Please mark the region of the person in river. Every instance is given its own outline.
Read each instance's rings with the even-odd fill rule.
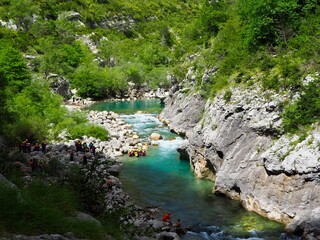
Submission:
[[[24,140],[26,141],[26,152],[31,153],[31,143],[27,140],[29,139]]]
[[[182,224],[180,219],[177,219],[177,222],[172,226],[175,228],[175,232],[179,235],[182,235],[186,233],[186,231],[182,228]]]
[[[108,189],[111,190],[112,190],[113,182],[111,178],[107,180],[106,184]]]
[[[19,152],[25,152],[25,141],[23,141],[19,146]]]
[[[174,227],[178,228],[182,228],[182,224],[180,219],[177,219],[177,221],[174,225]]]
[[[166,225],[170,225],[171,226],[172,225],[171,218],[171,213],[169,212],[165,214],[162,219],[162,222],[166,224]]]
[[[80,140],[79,140],[75,142],[76,149],[77,153],[78,151],[82,151],[82,145]]]
[[[139,157],[139,155],[138,151],[135,151],[134,154],[135,157]]]

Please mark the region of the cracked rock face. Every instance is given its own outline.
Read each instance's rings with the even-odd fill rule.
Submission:
[[[264,92],[257,88],[231,89],[232,95],[229,101],[224,100],[223,94],[216,96],[214,100],[199,101],[199,96],[191,94],[187,96],[180,90],[171,95],[171,98],[166,99],[166,107],[160,115],[160,119],[167,123],[170,129],[178,133],[183,133],[189,140],[188,152],[191,166],[198,177],[215,180],[215,192],[220,192],[234,199],[240,200],[244,207],[268,218],[288,224],[292,222],[296,222],[304,215],[303,222],[307,223],[310,219],[305,215],[305,211],[311,211],[320,206],[320,148],[320,129],[316,125],[304,140],[296,136],[284,135],[281,126],[281,104],[289,97],[269,91]],[[302,232],[308,234],[312,230],[306,228],[304,223]],[[299,226],[299,222],[288,230],[294,231]],[[194,117],[201,113],[202,117]]]

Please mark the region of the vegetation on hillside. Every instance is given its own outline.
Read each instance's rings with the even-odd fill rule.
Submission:
[[[52,73],[58,74],[66,78],[82,97],[88,97],[98,100],[121,95],[128,89],[128,82],[134,82],[137,87],[148,86],[149,88],[170,87],[170,82],[166,79],[169,73],[181,82],[191,66],[196,75],[195,86],[205,97],[212,97],[222,89],[227,89],[225,99],[230,100],[232,93],[229,89],[230,84],[248,86],[259,83],[263,88],[292,94],[301,93],[301,97],[294,102],[288,101],[284,107],[284,129],[289,132],[320,121],[320,79],[317,73],[320,62],[320,5],[318,0],[181,0],[42,0],[0,0],[0,75],[0,136],[5,138],[9,145],[15,146],[27,137],[31,141],[57,138],[64,129],[71,139],[86,135],[107,139],[107,131],[89,124],[81,113],[71,113],[61,106],[62,98],[50,90],[50,83],[47,77]],[[26,201],[18,208],[13,208],[19,199],[16,192],[12,189],[0,188],[0,205],[5,206],[0,213],[1,219],[7,218],[9,225],[0,225],[0,231],[13,231],[20,228],[27,233],[37,233],[30,225],[18,226],[22,222],[14,220],[20,216],[41,223],[39,216],[43,214],[42,209],[35,209],[34,201],[41,203],[44,197],[50,200],[46,206],[50,215],[47,219],[46,226],[65,231],[64,224],[71,225],[68,220],[61,222],[56,219],[65,219],[69,210],[77,208],[73,200],[73,191],[62,189],[56,190],[54,185],[47,188],[38,185],[20,193]],[[205,82],[200,78],[205,69],[219,68],[217,73]],[[315,80],[307,85],[303,84],[303,78],[308,75],[313,76]],[[57,207],[61,202],[54,200],[63,195],[66,200],[62,209]],[[85,228],[79,235],[90,238],[91,232]],[[15,215],[8,214],[7,209],[15,209]],[[73,222],[71,228],[76,233],[76,228],[77,222]],[[91,226],[97,233],[105,230]],[[50,230],[43,225],[39,232]],[[33,213],[26,217],[24,209]],[[1,155],[1,159],[7,158]]]
[[[102,99],[121,94],[127,90],[129,80],[140,86],[146,85],[152,88],[171,86],[165,75],[172,74],[181,80],[190,66],[194,67],[194,72],[198,75],[196,86],[207,97],[214,96],[217,91],[231,84],[252,84],[258,81],[263,87],[283,91],[303,91],[301,80],[308,74],[313,74],[318,68],[319,50],[319,3],[315,0],[276,0],[272,1],[232,0],[211,1],[207,0],[161,1],[79,0],[75,1],[43,0],[0,0],[0,19],[17,24],[18,30],[11,30],[4,27],[0,27],[0,37],[2,42],[6,42],[12,48],[2,47],[2,54],[6,55],[5,51],[16,51],[37,57],[27,62],[33,74],[43,78],[51,73],[61,74],[69,80],[81,96]],[[21,72],[15,71],[20,76],[6,76],[7,80],[14,79],[16,84],[14,91],[21,91],[28,81],[33,79],[27,69],[20,68]],[[219,68],[218,73],[204,84],[200,77],[204,70],[215,66]],[[81,39],[87,38],[99,48],[94,54]],[[189,55],[197,55],[191,62],[187,60]],[[320,117],[314,112],[312,119]],[[285,118],[290,118],[291,114],[284,114]],[[19,63],[25,62],[20,56]]]

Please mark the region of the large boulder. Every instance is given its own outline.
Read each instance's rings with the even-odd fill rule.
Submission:
[[[71,95],[70,83],[64,77],[57,74],[49,74],[47,77],[48,80],[50,80],[50,87],[54,92],[59,94],[60,95],[65,99],[63,100],[67,100],[71,97],[72,93]]]
[[[307,211],[299,216],[293,219],[293,220],[286,228],[287,231],[297,234],[302,234],[305,240],[306,239],[311,240],[315,240],[320,239],[320,207],[319,207],[309,211]]]
[[[155,133],[155,132],[151,134],[150,137],[151,140],[155,141],[163,139],[163,138],[159,133]]]
[[[157,235],[157,240],[180,240],[180,238],[178,234],[173,232],[162,232]]]

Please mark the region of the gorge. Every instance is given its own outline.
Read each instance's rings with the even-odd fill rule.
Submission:
[[[150,146],[150,153],[157,155],[157,151],[174,156],[175,162],[189,178],[180,188],[183,200],[188,200],[182,193],[196,182],[204,180],[210,184],[208,206],[211,200],[229,203],[232,214],[243,207],[249,211],[244,213],[252,216],[257,214],[281,225],[280,229],[311,240],[320,239],[320,199],[319,195],[320,153],[320,36],[320,2],[315,0],[157,0],[0,0],[0,178],[7,184],[0,184],[0,239],[33,239],[40,234],[62,234],[67,239],[93,239],[146,240],[150,237],[166,238],[155,234],[163,231],[161,219],[146,219],[150,211],[131,204],[117,177],[122,166],[117,159],[139,143],[141,136],[113,111],[74,111],[92,103],[107,100],[120,100],[112,104],[120,105],[125,101],[160,97],[165,105],[157,120],[154,115],[146,117],[140,111],[141,123],[148,128],[149,119],[157,131],[163,133],[169,149],[163,148],[163,141],[157,146]],[[94,141],[98,156],[91,156],[88,166],[85,147],[79,152],[74,141]],[[23,153],[21,146],[38,146],[47,142],[47,151]],[[102,224],[92,225],[77,219],[87,213]],[[112,178],[117,186],[110,192],[104,178]],[[154,182],[157,173],[171,171],[170,167],[165,171],[147,172]],[[39,160],[44,167],[35,172],[34,160]],[[178,154],[175,150],[177,142],[179,152],[187,161],[177,160]],[[69,161],[69,154],[76,149],[75,161]],[[258,238],[253,231],[243,237]],[[134,190],[133,183],[128,182],[127,191]],[[127,122],[139,120],[124,115]],[[96,211],[100,207],[117,211]],[[212,214],[209,207],[205,206],[205,214]],[[189,222],[188,216],[182,215],[184,221]],[[193,199],[194,205],[203,200]],[[281,235],[281,240],[287,240],[285,235]],[[142,138],[151,136],[143,133]]]
[[[187,140],[180,137],[174,133],[170,133],[168,129],[156,117],[161,110],[159,107],[159,100],[140,100],[135,101],[102,102],[95,104],[90,108],[102,111],[116,111],[125,122],[133,126],[133,129],[139,136],[143,145],[150,141],[150,137],[154,132],[159,133],[163,138],[159,140],[151,140],[150,145],[147,151],[147,156],[138,158],[125,155],[119,158],[123,164],[123,168],[119,177],[126,192],[129,194],[130,198],[140,205],[149,208],[156,207],[160,210],[159,218],[167,211],[171,211],[173,223],[177,218],[181,219],[184,227],[190,226],[191,230],[185,235],[180,238],[185,239],[223,239],[250,238],[257,237],[265,239],[277,239],[281,236],[287,239],[296,239],[285,235],[283,229],[283,225],[263,218],[252,212],[245,211],[238,201],[229,200],[224,197],[212,193],[213,181],[198,179],[190,170],[189,161],[179,160],[179,153],[175,150],[184,145]]]
[[[159,117],[172,131],[185,135],[188,140],[187,151],[190,157],[190,163],[196,175],[200,178],[215,180],[214,191],[240,201],[244,207],[250,211],[255,211],[261,215],[286,224],[289,231],[302,234],[306,239],[318,239],[319,215],[320,198],[318,194],[319,188],[319,127],[314,127],[303,140],[293,135],[284,135],[281,128],[281,104],[287,96],[282,96],[274,93],[261,91],[258,87],[245,88],[233,88],[231,97],[228,101],[224,99],[223,93],[219,94],[212,100],[206,100],[191,90],[187,95],[182,87],[165,100],[166,106]]]

